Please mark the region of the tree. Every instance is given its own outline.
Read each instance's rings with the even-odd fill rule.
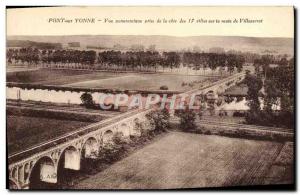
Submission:
[[[288,60],[285,58],[281,58],[278,64],[282,66],[287,66],[288,64]]]
[[[294,85],[294,66],[286,65],[288,66],[280,66],[273,68],[269,70],[268,78],[265,83],[265,92],[266,94],[264,99],[266,107],[265,111],[268,113],[269,123],[273,124],[277,124],[279,126],[285,126],[290,128],[294,128],[294,95],[295,90]],[[280,112],[276,114],[272,113],[275,111],[269,108],[273,105],[280,105]]]
[[[256,122],[256,121],[259,117],[260,112],[260,108],[259,93],[262,88],[263,84],[261,79],[255,75],[247,74],[245,78],[245,82],[248,87],[248,90],[246,99],[248,100],[248,104],[250,109],[246,118],[247,121],[251,123]]]
[[[93,108],[95,106],[94,103],[92,96],[90,93],[85,92],[85,93],[82,94],[80,98],[82,102],[83,105],[87,108]]]
[[[273,58],[275,58],[271,55],[262,55],[260,59],[256,59],[254,62],[254,66],[255,66],[257,71],[259,71],[261,67],[262,68],[265,80],[267,77],[267,73],[270,67],[269,65],[273,62]]]
[[[195,119],[196,121],[196,115],[197,115],[195,111],[188,108],[187,108],[183,110],[178,110],[174,113],[180,118],[180,126],[183,130],[188,131],[190,131],[196,128]]]
[[[180,63],[180,59],[181,61],[179,54],[176,52],[163,52],[164,65],[167,66],[168,66],[172,69],[174,68],[178,68]]]
[[[245,64],[245,58],[241,55],[237,55],[236,58],[236,67],[238,72],[241,72],[243,68],[244,62]]]
[[[264,92],[265,90],[264,99],[264,110],[270,114],[272,113],[272,109],[273,105],[279,105],[278,98],[281,95],[279,90],[272,80],[269,79],[265,81],[264,86]]]
[[[235,60],[235,55],[233,54],[229,54],[227,57],[227,61],[226,59],[227,63],[227,69],[230,73],[231,74],[234,70],[236,59]]]
[[[146,115],[147,119],[150,121],[151,125],[155,127],[154,131],[158,132],[162,131],[166,131],[166,130],[169,126],[169,120],[170,116],[169,111],[165,108],[161,110],[158,110],[152,111]]]
[[[229,54],[227,57],[227,66],[230,73],[231,73],[235,70],[233,69],[236,68],[238,72],[241,72],[243,68],[243,66],[245,62],[245,58],[241,55],[235,54]]]

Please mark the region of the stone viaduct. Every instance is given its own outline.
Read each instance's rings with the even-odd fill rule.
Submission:
[[[130,113],[125,113],[120,116],[109,119],[112,123],[104,127],[101,124],[108,122],[105,120],[83,129],[79,131],[87,131],[93,127],[95,130],[87,133],[74,139],[67,141],[66,142],[50,148],[44,151],[40,151],[35,154],[13,163],[9,164],[9,184],[11,189],[15,188],[20,189],[28,189],[29,187],[30,181],[33,176],[32,173],[36,171],[38,172],[41,181],[51,183],[57,183],[58,166],[60,162],[64,164],[64,168],[74,170],[80,170],[80,163],[83,158],[97,158],[97,154],[99,153],[99,148],[110,141],[115,133],[121,132],[125,138],[129,138],[130,135],[139,136],[141,132],[137,126],[138,123],[142,124],[146,128],[152,128],[146,122],[145,116],[150,110],[142,111]],[[12,158],[21,155],[26,154],[29,150],[7,157]],[[38,147],[31,148],[30,151],[38,149]]]

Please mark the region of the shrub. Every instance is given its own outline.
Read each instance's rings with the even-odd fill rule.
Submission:
[[[243,100],[244,98],[240,96],[239,96],[237,97],[236,98],[236,102],[244,101]]]
[[[154,130],[155,131],[157,132],[164,131],[169,127],[169,121],[170,115],[167,109],[165,108],[161,110],[152,111],[146,115],[147,119],[149,120],[150,124],[151,125],[155,127]],[[149,132],[151,132],[150,130]]]
[[[211,135],[212,134],[210,130],[208,130],[204,132],[204,134],[209,135]]]
[[[204,131],[200,128],[196,128],[195,133],[200,134],[204,133],[202,132]]]
[[[82,94],[80,98],[82,102],[83,105],[87,108],[94,108],[95,104],[94,106],[94,102],[91,94],[86,92]]]
[[[115,133],[112,139],[113,143],[118,145],[127,144],[128,139],[125,138],[122,132],[118,132],[116,133]]]
[[[233,117],[245,117],[245,112],[236,111],[233,113]]]
[[[221,135],[225,135],[225,134],[224,130],[220,130],[219,133]]]
[[[224,100],[225,102],[229,104],[230,103],[234,101],[234,98],[230,96],[226,96]]]
[[[105,145],[100,148],[101,153],[100,154],[100,159],[104,160],[106,162],[110,163],[120,159],[124,153],[128,150],[127,142],[124,138],[123,134],[120,132],[119,132],[115,134],[114,135],[111,142],[106,143]]]
[[[260,124],[261,116],[261,115],[260,111],[250,111],[252,112],[248,112],[248,115],[247,113],[245,120],[246,118],[246,123],[251,124]]]
[[[243,130],[238,129],[236,132],[236,136],[241,137],[239,138],[243,138],[248,134]]]
[[[222,116],[227,116],[228,115],[226,111],[223,109],[222,108],[219,112],[219,116],[224,117]]]
[[[137,144],[141,144],[151,139],[155,134],[155,129],[150,128],[145,126],[145,125],[144,121],[142,124],[142,122],[138,122],[137,124],[136,122],[136,127],[140,132],[140,136],[131,136],[130,138],[132,142],[130,144],[134,145]]]
[[[180,110],[175,113],[180,119],[180,126],[183,130],[187,130],[190,131],[196,128],[195,119],[196,121],[196,115],[195,111],[191,110],[187,108],[184,110]]]
[[[115,146],[113,142],[110,142],[106,143],[103,147],[102,145],[100,152],[101,150],[100,159],[108,163],[114,162],[114,161],[118,159],[117,157],[118,147],[116,144]]]

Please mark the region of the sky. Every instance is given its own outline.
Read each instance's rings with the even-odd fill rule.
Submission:
[[[271,37],[283,37],[294,38],[294,12],[293,7],[201,7],[194,6],[192,7],[157,7],[124,7],[59,7],[6,9],[7,21],[7,36],[18,35],[121,35],[159,35],[182,36],[198,36],[202,35],[225,36]],[[128,23],[118,24],[114,22],[119,19],[134,20],[142,20],[143,23],[136,24]],[[96,23],[76,23],[75,19],[81,19],[85,18],[94,19]],[[240,19],[256,20],[262,22],[254,23],[239,23]],[[144,21],[149,19],[154,21],[154,23],[145,23]],[[104,22],[105,19],[112,20],[114,23]],[[184,23],[178,23],[181,19],[187,21]],[[57,19],[65,19],[61,24]],[[162,23],[156,23],[159,18]],[[224,21],[231,21],[231,23],[224,23]],[[164,18],[168,23],[163,23]],[[234,19],[238,23],[233,23]],[[73,21],[70,23],[65,21]],[[177,20],[176,24],[173,20]],[[204,23],[205,19],[208,22]]]

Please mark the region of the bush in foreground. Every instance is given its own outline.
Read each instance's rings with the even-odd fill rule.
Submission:
[[[183,130],[188,131],[190,131],[196,128],[195,119],[196,121],[196,115],[195,111],[191,110],[187,108],[184,110],[179,110],[174,114],[180,118],[180,126]]]
[[[151,126],[155,127],[154,128],[154,131],[158,132],[162,131],[166,131],[166,130],[169,126],[169,121],[170,115],[167,109],[161,109],[163,110],[158,110],[152,111],[146,115],[146,117],[149,121]]]
[[[105,144],[100,149],[100,159],[104,160],[106,162],[110,163],[115,161],[121,158],[122,154],[124,154],[128,149],[127,145],[128,143],[127,141],[121,132],[117,132],[113,137],[112,140]]]

